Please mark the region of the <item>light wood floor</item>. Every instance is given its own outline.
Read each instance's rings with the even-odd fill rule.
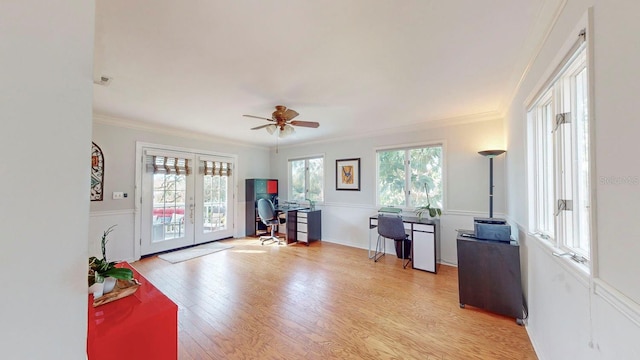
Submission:
[[[232,359],[537,359],[524,327],[517,325],[514,319],[491,314],[468,306],[464,309],[459,308],[457,284],[457,268],[441,265],[437,274],[402,268],[400,259],[388,253],[378,264],[367,258],[367,251],[330,243],[315,242],[309,247],[302,245],[283,246],[269,245],[261,246],[256,239],[234,239],[221,242],[232,244],[233,248],[173,265],[154,256],[131,264],[179,306],[179,360]]]

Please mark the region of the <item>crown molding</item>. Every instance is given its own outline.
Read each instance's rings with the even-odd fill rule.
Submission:
[[[119,127],[165,135],[176,136],[189,139],[201,140],[209,142],[214,141],[221,144],[228,145],[234,145],[244,147],[264,150],[271,148],[268,146],[263,146],[249,143],[237,140],[233,140],[209,134],[205,134],[193,131],[186,130],[159,124],[154,124],[137,120],[124,119],[94,112],[93,115],[93,123]]]
[[[506,117],[510,106],[516,97],[533,66],[542,51],[545,44],[549,38],[563,11],[566,5],[568,0],[547,0],[541,9],[536,23],[533,27],[527,39],[523,44],[533,43],[535,44],[528,58],[523,54],[513,70],[511,78],[509,82],[509,90],[499,108],[503,110],[500,111],[502,117]],[[554,1],[558,4],[554,5],[550,3]],[[538,34],[538,39],[534,38]],[[518,69],[522,69],[519,74]]]
[[[278,149],[286,149],[309,145],[323,144],[350,140],[380,136],[394,134],[398,134],[421,131],[439,128],[443,128],[464,125],[473,123],[497,120],[504,120],[498,111],[487,112],[467,115],[457,117],[437,119],[430,120],[394,127],[359,132],[358,134],[349,135],[309,141],[287,145],[279,145]],[[270,148],[274,150],[275,146]]]

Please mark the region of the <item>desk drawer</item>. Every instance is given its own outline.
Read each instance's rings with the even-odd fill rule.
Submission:
[[[414,224],[413,226],[413,230],[415,231],[434,232],[434,225],[420,224]]]
[[[300,223],[306,224],[308,221],[308,213],[304,212],[297,211],[297,222]]]
[[[307,233],[307,223],[303,223],[299,222],[297,224],[297,229],[300,233],[301,232]]]
[[[297,235],[296,240],[300,242],[308,242],[308,234],[305,232],[297,232]]]

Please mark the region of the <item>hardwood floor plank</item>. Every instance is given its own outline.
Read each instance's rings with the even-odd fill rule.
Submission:
[[[179,359],[327,359],[537,359],[525,330],[512,319],[469,307],[461,309],[458,302],[457,268],[440,265],[438,274],[403,268],[401,260],[389,253],[376,263],[367,258],[367,251],[330,243],[314,242],[308,247],[303,245],[283,246],[269,245],[261,246],[257,239],[235,239],[222,241],[235,247],[181,263],[172,264],[156,257],[146,258],[131,264],[179,306]]]

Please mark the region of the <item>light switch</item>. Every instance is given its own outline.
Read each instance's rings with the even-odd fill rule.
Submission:
[[[123,192],[113,192],[113,197],[114,201],[116,199],[123,199],[125,197]]]

